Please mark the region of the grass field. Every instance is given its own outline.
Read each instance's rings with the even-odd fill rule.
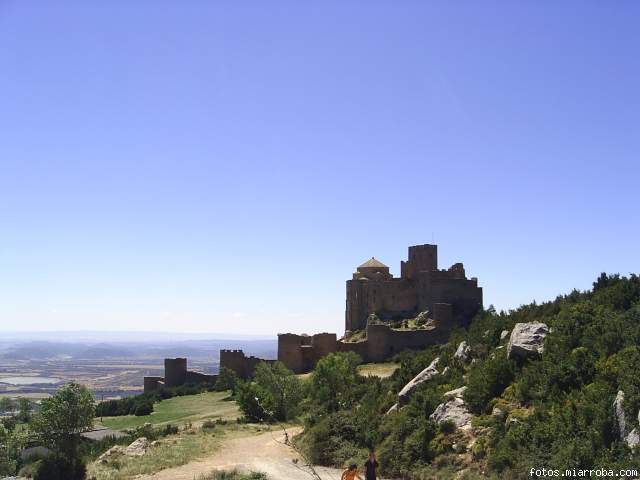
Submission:
[[[399,364],[393,363],[371,363],[369,364],[365,364],[358,366],[358,371],[360,375],[365,376],[376,376],[381,378],[385,378],[390,376],[399,368]]]
[[[183,465],[211,454],[223,446],[226,440],[239,436],[254,435],[264,430],[262,426],[245,424],[230,423],[208,431],[193,427],[182,431],[178,434],[161,439],[159,445],[149,450],[142,456],[121,456],[105,463],[95,462],[91,463],[88,468],[88,478],[95,478],[95,480],[130,480],[140,475],[151,474],[167,468]]]
[[[202,394],[176,397],[154,404],[154,413],[144,416],[133,416],[105,417],[101,420],[97,419],[102,425],[118,430],[133,428],[148,423],[156,425],[168,424],[181,425],[188,423],[197,424],[208,419],[216,419],[235,420],[239,415],[239,410],[235,402],[229,399],[229,392],[208,392]]]

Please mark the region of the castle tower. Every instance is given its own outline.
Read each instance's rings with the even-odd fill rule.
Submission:
[[[408,279],[415,279],[419,271],[430,271],[437,270],[438,266],[437,255],[437,245],[426,244],[408,247],[408,262],[401,261],[401,277]]]
[[[168,358],[164,360],[165,372],[165,385],[168,387],[173,387],[182,385],[186,382],[187,370],[187,358]]]

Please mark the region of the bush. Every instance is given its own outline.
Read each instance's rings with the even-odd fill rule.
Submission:
[[[138,403],[135,408],[134,412],[135,416],[143,416],[151,414],[154,410],[153,405],[154,404],[149,401],[145,401],[147,402]]]
[[[357,367],[361,362],[360,356],[352,352],[333,353],[326,356],[318,362],[311,376],[310,399],[320,408],[328,412],[335,412],[339,410],[352,407],[356,403],[355,388],[364,379],[357,373]]]
[[[230,390],[235,393],[237,382],[238,384],[238,377],[235,371],[225,367],[221,367],[217,380],[215,384],[215,391],[221,391]]]
[[[280,362],[269,363],[261,362],[256,368],[254,377],[252,381],[240,382],[237,386],[236,400],[246,418],[252,421],[286,421],[296,416],[299,410],[299,406],[303,396],[301,381]]]
[[[481,413],[487,410],[489,406],[489,401],[495,397],[500,395],[513,379],[516,371],[515,363],[507,358],[505,348],[494,352],[492,357],[474,367],[469,374],[466,390],[464,394],[464,398],[470,409],[474,412]]]
[[[73,462],[57,457],[47,457],[41,461],[37,471],[34,476],[34,480],[84,480],[86,477],[86,466],[80,461]]]

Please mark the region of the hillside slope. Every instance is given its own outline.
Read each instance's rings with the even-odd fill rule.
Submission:
[[[395,358],[402,366],[388,379],[363,379],[353,386],[356,399],[348,406],[329,409],[318,403],[306,420],[306,430],[301,442],[313,460],[325,464],[341,464],[352,460],[360,462],[367,448],[376,448],[382,470],[390,476],[406,476],[410,478],[531,478],[530,468],[570,469],[605,469],[640,468],[640,455],[632,450],[640,406],[640,279],[635,275],[624,277],[601,274],[589,292],[574,291],[547,303],[526,305],[510,312],[496,312],[491,307],[477,316],[468,330],[453,331],[448,343],[419,353],[404,352]],[[516,324],[529,324],[538,329],[540,344],[527,353],[510,344],[523,339],[512,333]],[[430,379],[410,389],[410,395],[397,397],[405,385],[433,362],[432,372],[422,376]]]

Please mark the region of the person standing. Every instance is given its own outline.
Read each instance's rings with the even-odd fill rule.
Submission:
[[[365,480],[377,480],[376,471],[379,465],[376,459],[374,450],[370,451],[368,460],[364,463],[365,471]]]

